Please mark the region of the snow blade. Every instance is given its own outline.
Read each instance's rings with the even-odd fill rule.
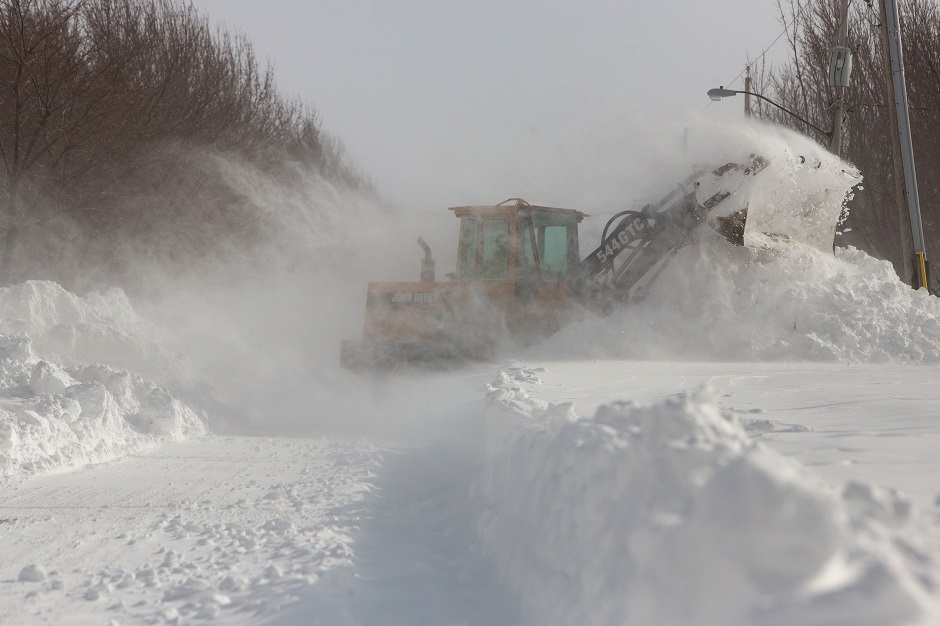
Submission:
[[[752,155],[749,164],[724,171],[716,170],[711,178],[703,181],[696,191],[696,201],[707,210],[706,220],[713,229],[734,244],[751,247],[766,247],[782,241],[800,243],[825,251],[831,251],[837,228],[847,196],[859,179],[857,172],[844,169],[844,164],[836,160],[825,164],[818,159],[802,157],[771,163],[762,157]]]

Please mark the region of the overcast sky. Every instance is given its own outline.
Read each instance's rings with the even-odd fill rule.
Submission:
[[[708,106],[706,90],[730,83],[742,71],[747,57],[756,58],[782,31],[773,0],[654,1],[586,0],[579,2],[516,0],[193,0],[213,21],[249,35],[259,59],[273,64],[281,91],[313,104],[326,130],[341,139],[356,162],[376,181],[381,192],[394,201],[428,200],[421,187],[439,185],[436,168],[466,149],[479,155],[486,145],[531,142],[532,136],[563,151],[563,137],[594,122],[605,125],[620,116],[649,116],[649,124],[694,110],[723,120],[742,115],[741,97]],[[786,53],[783,39],[767,55],[778,60]]]

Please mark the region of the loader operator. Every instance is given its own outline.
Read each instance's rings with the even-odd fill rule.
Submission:
[[[508,236],[504,234],[498,234],[495,239],[495,245],[488,249],[484,246],[485,257],[483,263],[483,279],[502,279],[506,277],[508,272],[508,265],[509,247]]]

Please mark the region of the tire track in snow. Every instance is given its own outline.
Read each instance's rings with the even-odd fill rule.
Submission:
[[[490,560],[483,554],[477,530],[481,504],[471,489],[482,469],[483,423],[477,410],[464,415],[441,415],[436,425],[428,424],[428,430],[447,431],[429,436],[430,442],[385,451],[374,489],[365,500],[364,518],[355,543],[355,578],[342,601],[325,601],[321,594],[273,618],[268,624],[283,626],[298,624],[396,626],[403,624],[460,624],[464,625],[521,624],[517,599],[500,583]]]

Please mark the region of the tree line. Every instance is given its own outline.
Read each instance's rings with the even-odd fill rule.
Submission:
[[[272,68],[260,66],[248,38],[211,25],[191,4],[175,0],[0,0],[0,282],[9,283],[29,278],[51,278],[67,283],[85,275],[117,276],[129,252],[171,262],[190,262],[237,243],[241,251],[274,236],[278,225],[225,185],[208,154],[237,160],[274,176],[286,176],[300,168],[352,189],[371,189],[371,184],[345,156],[340,143],[322,133],[315,109],[300,100],[279,94]]]
[[[872,0],[855,0],[849,3],[847,44],[854,54],[851,86],[845,90],[846,108],[843,130],[843,157],[861,169],[865,181],[849,204],[849,212],[840,245],[853,245],[876,257],[892,261],[900,275],[903,267],[895,191],[895,176],[891,144],[888,98],[893,97],[887,86],[879,4]],[[935,262],[932,272],[934,283],[940,274],[940,140],[940,34],[940,4],[935,0],[904,0],[899,3],[902,41],[917,175],[927,253]],[[790,52],[788,60],[780,66],[759,71],[755,87],[762,93],[821,128],[830,128],[837,94],[828,85],[829,56],[843,17],[840,0],[777,0],[780,21],[785,25]],[[801,122],[758,100],[756,115],[810,133]]]

